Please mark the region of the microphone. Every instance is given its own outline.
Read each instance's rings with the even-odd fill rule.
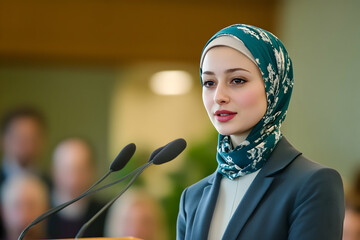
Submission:
[[[57,206],[47,211],[39,216],[28,225],[21,233],[18,238],[18,240],[22,240],[25,235],[31,228],[51,215],[52,215],[75,202],[92,193],[94,188],[113,172],[119,171],[120,170],[124,168],[134,154],[136,149],[136,145],[134,143],[130,143],[123,148],[116,157],[111,164],[107,173],[97,181],[83,193],[74,199]]]
[[[183,151],[186,147],[186,141],[183,139],[179,138],[153,151],[150,156],[148,162],[139,167],[132,172],[125,176],[111,183],[92,191],[92,192],[88,194],[91,194],[101,190],[105,188],[107,188],[124,180],[135,174],[139,171],[142,171],[143,168],[147,168],[147,167],[154,162],[155,165],[159,165],[160,164],[165,163],[163,158],[161,156],[164,156],[164,153],[170,155],[167,161],[169,161],[173,159]],[[167,146],[171,145],[171,148],[167,147],[165,151],[167,152],[164,152],[159,156],[156,155],[161,151]],[[155,162],[153,161],[155,156],[157,156]],[[178,151],[178,153],[175,152]]]
[[[161,146],[163,147],[160,147],[152,152],[149,158],[148,162],[153,160],[153,158],[166,146]]]
[[[148,162],[139,167],[130,173],[117,180],[113,181],[113,182],[98,188],[94,190],[88,191],[87,192],[86,196],[91,195],[97,192],[110,187],[118,183],[123,181],[132,176],[136,174],[140,171],[143,171],[143,169],[148,167],[148,166],[152,164],[152,162],[153,158],[166,146],[163,146],[153,151],[150,156]],[[79,198],[80,199],[85,196],[80,195],[77,199]]]
[[[86,230],[96,219],[98,217],[114,203],[132,184],[141,173],[149,166],[153,163],[157,166],[170,161],[177,157],[186,147],[186,141],[182,137],[171,142],[166,145],[155,150],[150,156],[148,162],[133,172],[137,171],[136,173],[124,189],[114,198],[109,202],[101,209],[89,220],[81,227],[79,231],[75,237],[75,239],[81,238]]]
[[[88,193],[91,194],[109,187],[118,183],[128,178],[133,175],[137,174],[139,171],[143,171],[145,167],[146,168],[153,163],[156,165],[159,165],[171,160],[178,156],[186,147],[186,141],[183,139],[179,138],[169,143],[164,146],[160,147],[152,152],[149,158],[148,162],[139,167],[132,172],[125,176],[115,181],[90,192]],[[163,153],[159,155],[159,154],[165,147],[167,148],[162,152]],[[168,158],[164,158],[163,156],[165,156],[168,155]]]
[[[159,165],[165,163],[174,159],[175,158],[186,148],[187,144],[185,140],[181,138],[174,140],[163,147],[161,149],[157,155],[155,156],[154,156],[153,160],[152,160],[155,165]]]
[[[129,143],[131,144],[126,145],[119,153],[115,159],[114,159],[109,168],[109,172],[115,172],[120,170],[124,168],[134,154],[136,150],[136,145],[133,143]]]

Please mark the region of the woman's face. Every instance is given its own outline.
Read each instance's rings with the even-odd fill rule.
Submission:
[[[238,51],[229,47],[221,46],[212,48],[208,51],[204,58],[202,69],[202,75],[203,89],[202,94],[205,107],[212,123],[219,133],[223,135],[231,135],[231,138],[237,145],[245,139],[255,125],[259,122],[266,112],[267,104],[264,82],[259,69],[250,59]]]

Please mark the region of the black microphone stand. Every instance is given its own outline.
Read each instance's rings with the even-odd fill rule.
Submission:
[[[125,191],[129,188],[140,174],[148,167],[154,162],[151,161],[147,163],[139,169],[126,186],[118,195],[109,202],[100,210],[89,220],[82,226],[75,237],[75,239],[81,238],[88,227],[91,224],[96,220],[96,218],[109,208]],[[112,185],[115,183],[112,183],[108,185]]]

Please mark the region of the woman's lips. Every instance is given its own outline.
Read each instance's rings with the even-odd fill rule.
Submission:
[[[216,111],[214,115],[215,115],[216,120],[220,122],[225,122],[229,121],[235,117],[237,113],[235,112],[224,110],[220,110]]]

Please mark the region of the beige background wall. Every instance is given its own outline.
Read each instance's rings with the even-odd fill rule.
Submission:
[[[360,167],[360,149],[359,145],[360,133],[360,82],[359,78],[360,60],[360,1],[354,0],[337,1],[333,0],[326,1],[320,0],[305,0],[299,1],[289,0],[282,3],[279,21],[279,34],[290,52],[294,64],[295,86],[289,113],[284,127],[284,131],[290,140],[309,157],[316,161],[335,168],[341,173],[346,180],[351,179],[355,167]]]

